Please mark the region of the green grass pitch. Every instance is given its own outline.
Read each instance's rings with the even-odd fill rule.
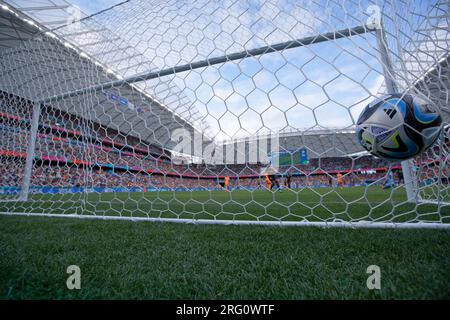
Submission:
[[[444,230],[350,229],[302,227],[231,226],[67,219],[37,217],[0,216],[0,294],[3,299],[34,299],[38,298],[61,299],[127,298],[138,299],[294,299],[450,298],[450,231]],[[384,191],[379,188],[352,188],[336,192],[331,189],[252,193],[243,191],[219,192],[120,194],[45,196],[34,195],[29,203],[5,202],[0,205],[2,210],[29,212],[66,213],[72,210],[78,213],[147,216],[241,219],[246,218],[300,220],[306,218],[318,221],[330,219],[330,210],[337,212],[340,219],[362,219],[368,216],[372,219],[402,221],[411,219],[448,222],[450,213],[448,207],[441,208],[440,214],[433,214],[433,206],[425,205],[415,209],[404,203],[404,194],[399,190]],[[381,269],[381,290],[369,290],[366,286],[368,265],[378,265]],[[77,264],[81,269],[81,290],[68,290],[66,267]],[[243,207],[248,211],[247,215],[239,214]],[[273,199],[279,203],[276,208],[272,203]],[[290,212],[296,216],[286,216]]]
[[[99,215],[135,217],[204,219],[237,220],[300,221],[356,221],[363,220],[400,222],[409,221],[439,221],[450,224],[450,207],[425,204],[417,205],[406,202],[406,195],[403,187],[383,191],[380,186],[337,189],[329,188],[285,190],[273,192],[260,190],[252,191],[235,190],[231,192],[219,191],[171,192],[166,191],[142,193],[100,193],[45,195],[32,195],[29,202],[0,202],[0,212],[19,212],[34,213]],[[450,201],[447,194],[445,200]]]

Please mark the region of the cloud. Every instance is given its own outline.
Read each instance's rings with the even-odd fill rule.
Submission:
[[[170,82],[192,101],[189,105],[211,129],[210,135],[218,137],[235,138],[254,134],[263,128],[274,131],[287,127],[300,129],[318,125],[326,127],[345,127],[351,125],[366,102],[375,96],[381,79],[376,52],[372,49],[376,44],[373,40],[362,37],[353,37],[269,54],[182,73],[171,78]],[[270,1],[253,0],[229,2],[202,1],[179,7],[175,13],[170,6],[156,5],[143,16],[141,11],[149,2],[136,0],[132,6],[124,6],[112,14],[99,17],[101,22],[117,23],[127,21],[113,31],[140,54],[139,59],[132,57],[125,62],[132,67],[125,69],[132,75],[142,66],[158,70],[177,65],[312,35],[338,28],[330,18],[330,12],[321,10],[322,2],[302,0],[296,2],[281,0],[275,4]],[[99,1],[73,0],[80,8],[91,12],[103,9],[116,3],[107,0]],[[167,80],[162,79],[144,83],[147,89]],[[167,107],[176,110],[176,103]]]
[[[94,0],[96,1],[88,0],[67,0],[72,4],[78,6],[83,12],[89,15],[93,14],[110,7],[114,5],[123,1],[124,0]]]

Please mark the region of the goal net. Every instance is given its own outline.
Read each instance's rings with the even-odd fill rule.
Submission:
[[[270,0],[224,1],[124,1],[90,16],[85,15],[70,3],[55,9],[62,13],[59,24],[48,23],[37,10],[26,10],[34,1],[19,6],[16,1],[1,1],[0,14],[17,36],[12,44],[0,44],[0,212],[7,214],[210,223],[271,224],[335,226],[425,227],[450,227],[449,26],[449,2],[444,0],[416,1],[397,0],[375,1]],[[443,124],[441,135],[432,147],[412,160],[396,162],[379,159],[364,151],[355,134],[355,123],[364,106],[393,91],[420,97],[441,113]]]

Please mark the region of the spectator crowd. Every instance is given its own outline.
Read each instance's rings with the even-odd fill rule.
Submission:
[[[50,107],[46,107],[40,118],[40,128],[36,140],[35,152],[36,160],[33,166],[30,185],[44,187],[119,187],[164,188],[218,188],[220,179],[226,176],[230,177],[230,188],[265,188],[264,171],[268,164],[255,163],[214,165],[195,163],[177,163],[171,162],[167,152],[136,137],[124,134],[120,132]],[[336,185],[336,176],[339,171],[343,174],[344,185],[356,186],[371,182],[380,184],[386,175],[386,168],[389,164],[371,156],[346,157],[310,159],[308,164],[280,167],[276,174],[282,186],[286,184],[286,176],[291,176],[290,186],[294,188],[332,186]],[[21,186],[25,169],[26,154],[29,141],[29,124],[31,117],[31,107],[25,100],[0,93],[0,186]]]

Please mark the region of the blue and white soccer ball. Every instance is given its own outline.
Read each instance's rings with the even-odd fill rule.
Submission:
[[[420,103],[410,95],[392,94],[376,100],[365,107],[357,122],[356,131],[358,140],[365,149],[375,156],[389,160],[404,160],[409,159],[421,153],[433,145],[439,135],[442,125],[442,118],[437,110],[431,110],[429,106],[425,103]]]

